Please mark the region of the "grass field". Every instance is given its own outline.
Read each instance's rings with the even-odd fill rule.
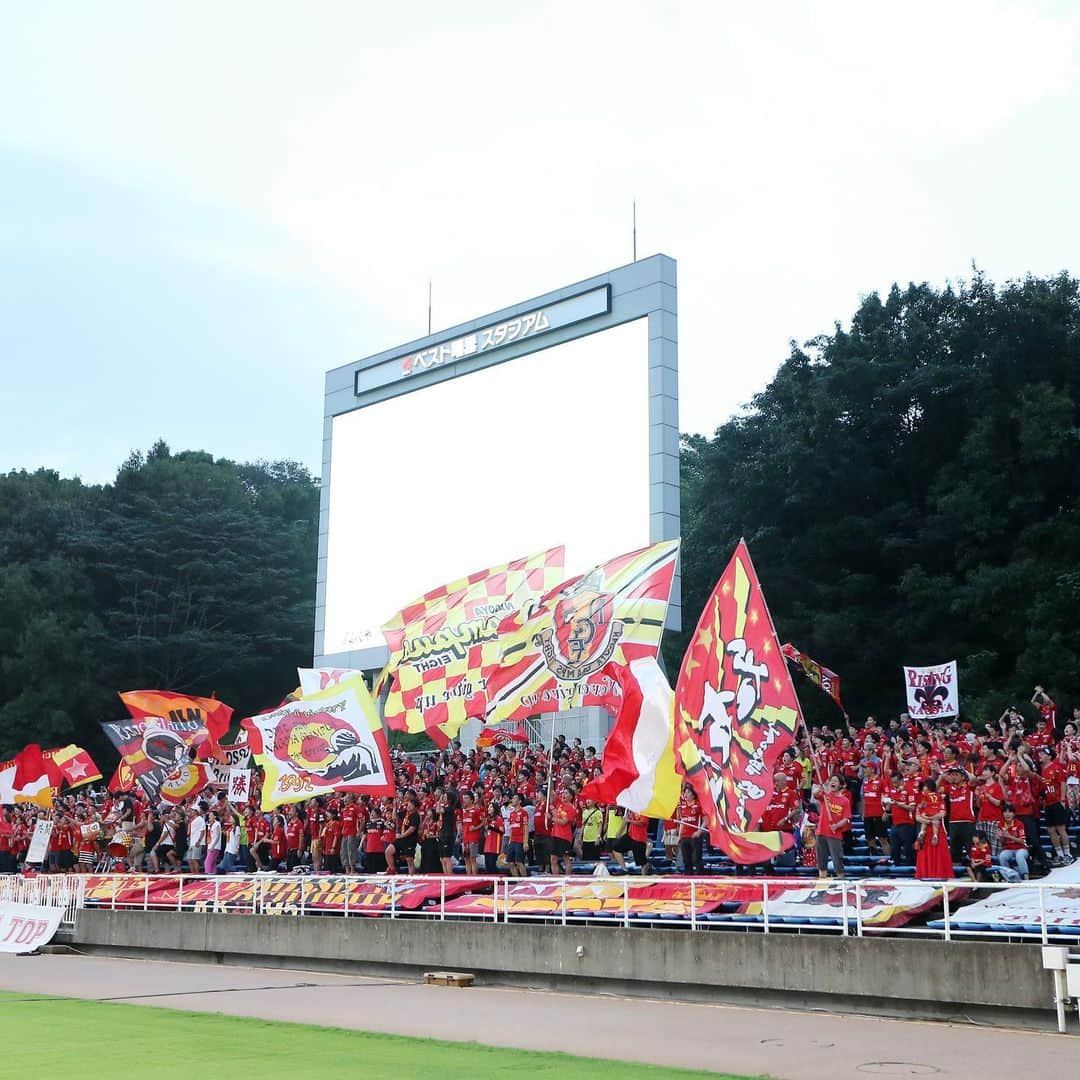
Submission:
[[[428,1073],[438,1078],[518,1077],[586,1077],[598,1080],[690,1080],[695,1077],[723,1080],[726,1074],[671,1069],[560,1054],[496,1048],[470,1043],[455,1043],[150,1007],[0,992],[0,1076],[26,1078],[76,1076],[83,1080],[114,1080],[118,1075],[144,1076],[151,1080],[186,1080],[232,1076],[255,1080],[309,1077],[392,1077],[403,1080]]]

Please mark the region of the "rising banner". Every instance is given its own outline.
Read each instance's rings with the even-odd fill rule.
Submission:
[[[914,718],[932,717],[936,718],[955,717],[959,715],[957,661],[953,661],[929,667],[903,667],[908,714]]]
[[[487,723],[495,723],[589,705],[612,706],[614,679],[602,670],[610,663],[626,665],[637,659],[656,656],[662,634],[679,550],[679,541],[673,539],[622,555],[552,589],[531,610],[514,613],[500,624],[496,662],[484,668],[488,696]]]
[[[708,821],[711,841],[739,864],[767,861],[793,844],[791,834],[755,831],[773,795],[773,771],[784,750],[792,744],[800,712],[792,682],[745,541],[741,541],[705,607],[683,661],[675,691],[675,711],[701,753],[701,762],[686,769]]]

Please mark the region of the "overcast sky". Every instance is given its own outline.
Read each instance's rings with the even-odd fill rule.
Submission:
[[[320,468],[323,371],[425,333],[427,277],[434,277],[434,327],[443,327],[630,261],[631,199],[639,199],[638,254],[662,251],[678,259],[682,430],[711,431],[767,383],[789,347],[850,317],[862,294],[912,280],[941,284],[969,275],[973,260],[997,279],[1079,269],[1080,4],[974,2],[879,4],[447,3],[25,3],[0,1],[0,468],[48,466],[95,481],[108,480],[128,453],[157,439],[240,459],[292,458]]]

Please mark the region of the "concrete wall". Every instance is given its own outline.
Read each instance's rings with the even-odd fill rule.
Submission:
[[[401,975],[436,969],[474,972],[482,982],[536,987],[601,990],[614,993],[946,1019],[1006,1020],[1015,1026],[1048,1026],[1053,1023],[1052,986],[1037,945],[795,935],[482,923],[403,919],[259,916],[87,909],[80,912],[74,938],[79,948],[237,963]]]

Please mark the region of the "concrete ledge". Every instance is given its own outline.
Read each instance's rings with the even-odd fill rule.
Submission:
[[[1042,968],[1038,945],[723,932],[366,918],[290,917],[87,909],[79,913],[75,936],[77,948],[162,958],[417,977],[436,968],[474,972],[479,983],[601,992],[676,999],[865,1013],[912,1018],[994,1021],[1020,1027],[1053,1026],[1052,979]]]

